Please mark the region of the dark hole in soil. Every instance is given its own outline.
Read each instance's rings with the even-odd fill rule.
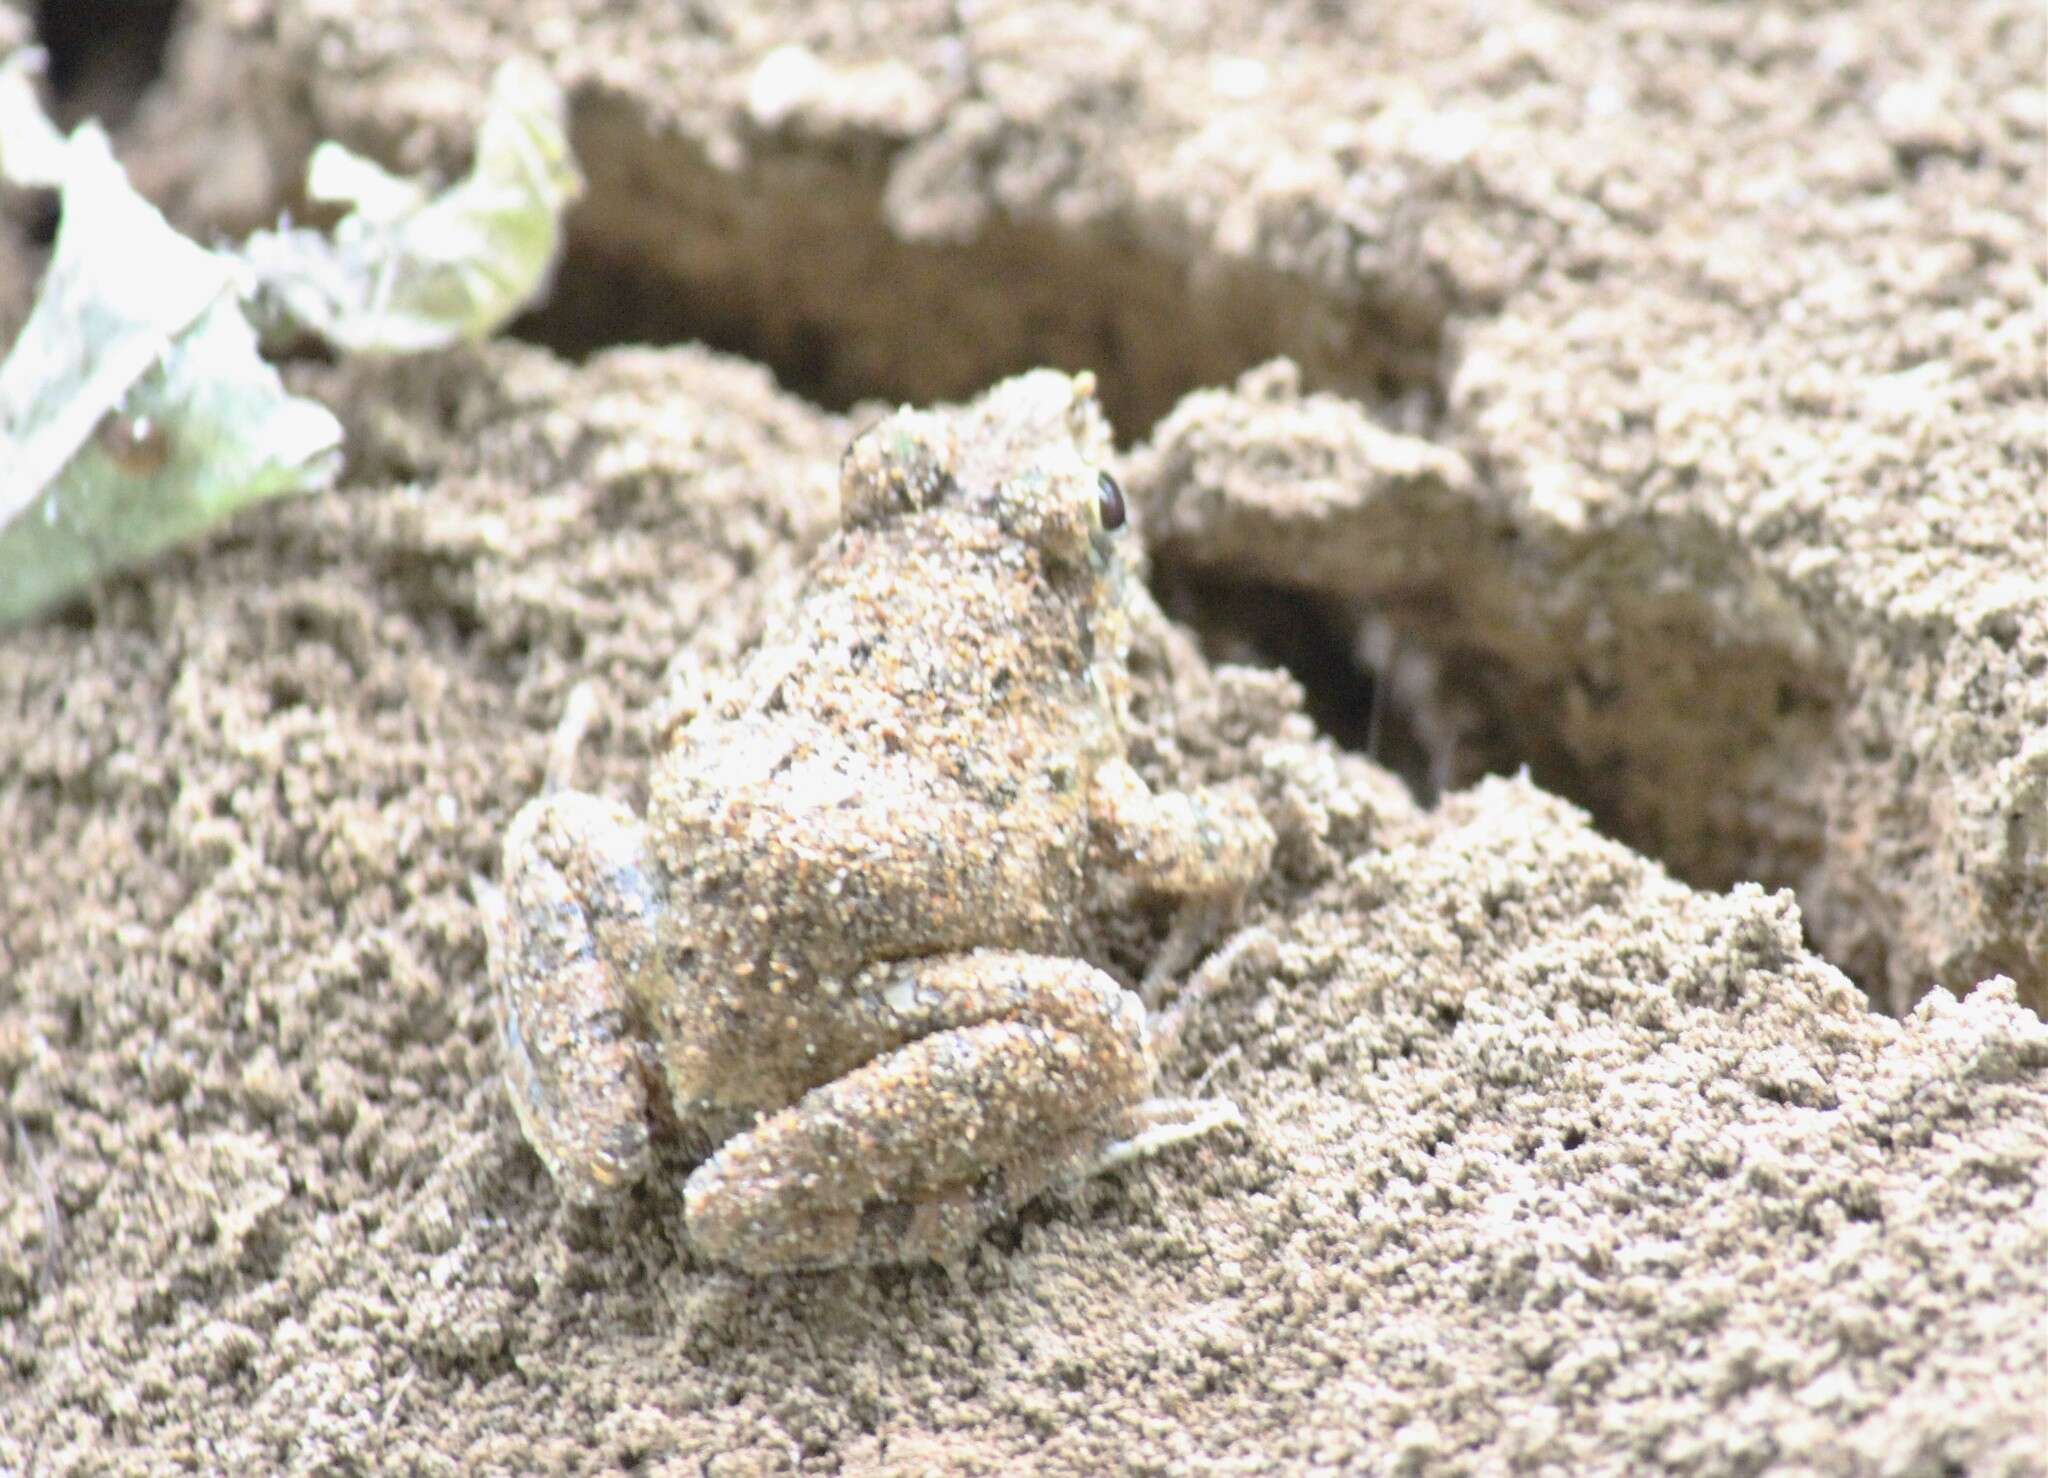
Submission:
[[[827,409],[843,411],[867,399],[909,404],[968,399],[1005,376],[1043,365],[1098,373],[1101,397],[1121,444],[1139,441],[1183,394],[1221,384],[1277,354],[1303,358],[1303,345],[1277,329],[1266,338],[1243,324],[1213,322],[1179,340],[1172,325],[1176,269],[1142,254],[1076,249],[1063,261],[1050,246],[1036,254],[1003,232],[997,245],[935,248],[867,239],[862,252],[881,263],[851,309],[833,285],[798,286],[752,276],[727,259],[695,281],[640,250],[620,250],[597,232],[578,229],[573,215],[565,252],[548,299],[510,324],[507,333],[577,360],[617,345],[695,342],[767,365],[785,389]],[[1430,356],[1410,345],[1398,361],[1357,353],[1338,362],[1303,362],[1305,381],[1374,403],[1418,407],[1426,420],[1440,411],[1441,389],[1412,375]],[[1020,294],[1061,301],[1028,305],[1013,315],[991,314],[985,303],[951,307],[953,294],[988,293],[987,282],[1026,283]],[[835,233],[792,216],[775,227],[806,243]],[[735,257],[798,255],[818,247],[765,241]],[[1243,317],[1261,323],[1274,316],[1255,290]],[[900,270],[895,309],[884,311],[884,285]],[[1360,334],[1373,338],[1377,320],[1365,314]],[[1132,315],[1156,326],[1156,333],[1133,330]],[[1029,272],[1017,271],[1018,258],[1033,256]]]
[[[87,117],[97,117],[110,128],[117,128],[131,116],[146,89],[161,73],[168,41],[179,10],[178,0],[39,0],[35,13],[36,36],[49,55],[48,77],[59,121],[67,127]]]
[[[1232,581],[1213,574],[1164,570],[1154,576],[1160,599],[1167,612],[1199,633],[1209,659],[1284,669],[1303,685],[1308,713],[1328,736],[1345,748],[1367,755],[1399,776],[1422,805],[1437,801],[1442,776],[1408,714],[1359,651],[1357,619],[1343,603],[1275,585]]]
[[[634,256],[612,252],[571,229],[553,288],[545,302],[514,320],[507,333],[578,361],[617,345],[695,343],[768,365],[783,388],[827,410],[844,411],[862,398],[898,398],[887,385],[863,386],[851,382],[843,363],[842,330],[817,318],[799,315],[778,335],[763,335],[751,306],[732,291],[694,285]]]

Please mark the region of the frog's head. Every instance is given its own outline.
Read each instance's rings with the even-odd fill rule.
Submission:
[[[1064,564],[1107,561],[1128,515],[1122,490],[1103,467],[1110,449],[1110,431],[1094,395],[1095,376],[1039,370],[1000,383],[967,409],[953,414],[905,408],[866,431],[850,446],[841,467],[842,523],[849,527],[873,524],[950,505],[991,518],[1003,531]]]

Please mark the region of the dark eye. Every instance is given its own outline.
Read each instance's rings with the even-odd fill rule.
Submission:
[[[1117,530],[1125,524],[1127,512],[1124,495],[1118,483],[1106,472],[1099,472],[1098,477],[1099,508],[1101,525],[1107,531]]]

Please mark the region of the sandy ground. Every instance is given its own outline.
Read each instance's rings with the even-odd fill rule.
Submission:
[[[349,424],[352,465],[337,495],[269,508],[0,642],[0,1471],[817,1471],[2048,1472],[2048,1033],[2032,1009],[2048,997],[2047,35],[2037,6],[1595,6],[1035,5],[689,8],[638,2],[186,0],[152,91],[126,100],[116,65],[70,73],[131,107],[118,139],[139,180],[194,229],[238,228],[271,212],[313,138],[336,134],[401,166],[455,169],[491,63],[536,49],[570,85],[589,192],[555,301],[508,343],[400,366],[293,367]],[[1038,361],[1100,372],[1159,589],[1193,640],[1142,653],[1137,761],[1167,784],[1251,776],[1282,842],[1229,972],[1167,1076],[1236,1099],[1246,1126],[1035,1205],[963,1265],[754,1280],[698,1261],[679,1240],[676,1172],[609,1215],[565,1211],[503,1104],[470,883],[539,776],[548,731],[579,677],[606,693],[587,779],[636,803],[672,661],[713,673],[743,651],[832,521],[835,458],[874,400],[956,397]],[[48,214],[18,199],[0,211],[0,323],[18,323]],[[1158,921],[1101,919],[1091,953],[1127,978],[1142,971]]]

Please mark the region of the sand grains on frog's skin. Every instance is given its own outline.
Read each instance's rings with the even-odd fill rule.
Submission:
[[[523,1129],[570,1200],[598,1202],[646,1172],[650,1120],[664,1110],[718,1143],[684,1187],[691,1240],[708,1255],[759,1271],[948,1258],[1054,1181],[1090,1174],[1236,1121],[1229,1104],[1152,1096],[1156,1051],[1141,999],[1073,953],[1078,913],[1105,887],[1180,901],[1173,966],[1228,916],[1268,864],[1274,835],[1245,791],[1223,788],[1155,795],[1124,758],[1129,621],[1146,596],[1124,569],[1115,531],[1125,515],[1091,378],[1040,371],[1008,381],[960,412],[903,411],[862,434],[842,460],[842,530],[817,553],[794,608],[656,761],[645,820],[565,783],[589,707],[573,701],[550,758],[550,786],[509,829],[491,935],[512,1099]]]

